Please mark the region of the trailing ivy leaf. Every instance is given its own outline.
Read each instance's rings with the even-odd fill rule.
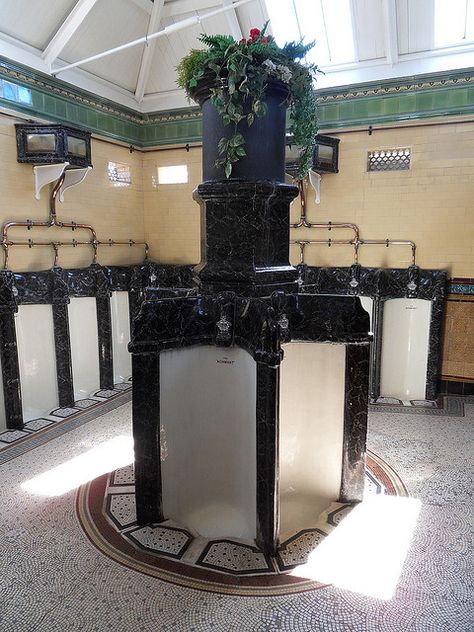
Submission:
[[[242,135],[242,134],[239,133],[235,135],[230,139],[229,145],[234,148],[244,143],[244,139]]]
[[[227,162],[225,165],[225,172],[226,178],[229,178],[231,174],[232,170],[232,166],[231,162]]]
[[[247,116],[247,123],[249,127],[253,124],[254,120],[254,115],[253,113],[249,113]]]
[[[243,146],[238,146],[236,150],[236,154],[241,157],[246,156],[246,152]]]
[[[229,143],[228,139],[224,138],[221,138],[218,143],[218,150],[220,154],[221,154],[225,152],[229,144]]]

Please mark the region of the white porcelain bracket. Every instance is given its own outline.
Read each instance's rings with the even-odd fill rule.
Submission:
[[[46,185],[56,181],[60,178],[67,166],[69,166],[69,162],[68,162],[49,165],[38,165],[33,167],[35,183],[35,198],[39,201],[41,189]]]
[[[93,167],[89,166],[84,168],[66,169],[64,181],[60,188],[59,195],[59,201],[64,203],[64,193],[66,189],[70,188],[79,184],[84,180],[92,168]]]
[[[316,195],[315,198],[315,203],[320,205],[321,197],[320,193],[321,189],[321,183],[322,175],[312,170],[310,170],[309,175],[309,179],[310,183],[314,190]]]

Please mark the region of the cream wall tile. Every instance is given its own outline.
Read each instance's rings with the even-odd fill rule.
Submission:
[[[100,240],[144,240],[142,157],[140,153],[130,154],[128,148],[97,140],[92,140],[92,160],[94,168],[82,184],[66,191],[64,203],[57,203],[57,212],[59,220],[93,224]],[[34,197],[34,184],[32,166],[17,163],[17,155],[14,125],[14,119],[0,115],[0,189],[2,193],[2,205],[0,211],[0,220],[2,224],[10,220],[44,220],[48,218],[49,208],[48,191],[44,188],[39,202]],[[35,246],[31,249],[23,247],[11,248],[9,268],[19,271],[45,269],[52,266],[53,256],[49,248]],[[54,228],[34,228],[29,231],[20,228],[12,230],[9,236],[21,240],[89,240],[89,231]],[[99,249],[99,263],[126,264],[143,260],[143,248],[117,247]],[[64,267],[79,267],[89,265],[92,259],[92,249],[86,246],[74,248],[61,248],[59,264]],[[109,161],[127,163],[131,166],[132,184],[128,187],[116,187],[108,180],[107,167]]]

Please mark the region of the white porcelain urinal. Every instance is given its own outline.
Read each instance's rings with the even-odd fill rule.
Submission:
[[[58,407],[58,395],[52,305],[20,305],[15,320],[22,396],[23,416],[25,422],[40,417]]]
[[[98,341],[96,299],[91,297],[83,297],[79,298],[71,298],[68,308],[74,390],[75,400],[85,399],[99,389],[100,385]]]
[[[380,395],[384,397],[394,397],[402,400],[425,399],[426,379],[429,345],[429,337],[431,313],[431,302],[426,300],[399,298],[387,300],[384,305],[381,360],[380,385]]]
[[[232,537],[254,540],[256,536],[256,364],[249,354],[239,348],[217,348],[210,345],[163,352],[160,356],[160,389],[162,460],[162,487],[164,515],[208,538]]]
[[[343,446],[345,370],[345,345],[316,343],[290,343],[283,345],[284,353],[280,376],[280,477],[281,523],[280,531],[282,539],[293,531],[314,527],[320,513],[340,496]]]
[[[130,341],[130,326],[129,305],[128,292],[124,291],[117,291],[112,293],[111,300],[111,311],[112,331],[113,353],[114,383],[124,382],[131,374],[131,355],[128,350],[128,344]]]

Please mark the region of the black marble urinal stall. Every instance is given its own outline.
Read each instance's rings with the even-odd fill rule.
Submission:
[[[269,115],[245,131],[248,157],[237,164],[229,181],[214,167],[217,141],[224,131],[207,96],[202,94],[204,182],[196,188],[195,197],[201,208],[202,261],[195,269],[195,288],[150,289],[133,324],[131,350],[133,357],[133,416],[137,517],[141,525],[171,519],[206,537],[251,537],[266,554],[275,554],[283,529],[299,530],[310,526],[304,507],[319,504],[312,494],[331,469],[331,483],[322,491],[323,501],[358,502],[363,496],[369,365],[369,318],[357,297],[333,297],[298,292],[298,272],[289,262],[289,205],[298,193],[297,187],[284,183],[285,108],[283,87],[273,86],[269,101]],[[311,408],[315,392],[326,404]],[[292,371],[285,370],[286,358],[292,358]],[[235,388],[245,389],[234,402]],[[304,447],[309,441],[314,448],[314,455]],[[224,413],[214,420],[217,408]]]

